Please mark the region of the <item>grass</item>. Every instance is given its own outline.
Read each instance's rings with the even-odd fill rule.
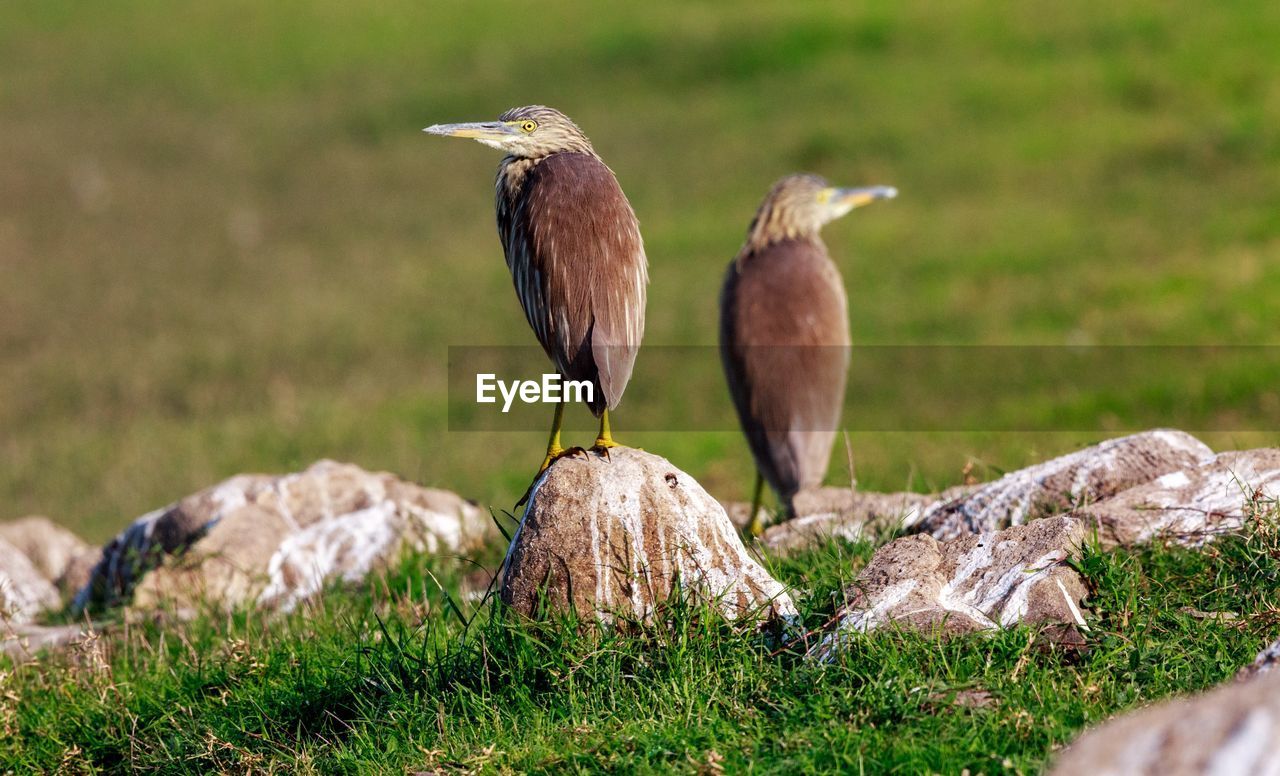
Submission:
[[[1200,550],[1161,546],[1105,553],[1089,545],[1078,565],[1090,588],[1087,640],[1083,648],[1056,648],[1025,627],[940,643],[924,636],[886,631],[860,637],[830,666],[815,665],[790,650],[775,650],[750,628],[728,624],[708,610],[675,605],[663,626],[604,633],[583,632],[570,617],[542,623],[512,620],[486,602],[473,611],[457,595],[462,566],[442,558],[408,558],[396,572],[355,589],[329,591],[316,605],[268,624],[258,613],[209,614],[187,623],[147,621],[119,627],[73,652],[3,669],[0,706],[0,762],[14,770],[356,773],[585,771],[664,772],[940,772],[1033,773],[1084,727],[1142,703],[1219,684],[1248,662],[1280,624],[1280,526],[1270,504],[1241,531]],[[801,602],[807,626],[827,620],[837,594],[871,555],[872,544],[836,541],[773,564],[775,574],[811,593]]]
[[[540,101],[561,107],[582,124],[615,170],[640,216],[652,266],[646,345],[714,345],[718,283],[765,188],[782,173],[808,168],[841,183],[895,183],[903,196],[830,227],[825,235],[849,286],[854,342],[867,345],[1274,344],[1280,250],[1280,80],[1280,13],[1272,3],[1094,2],[997,8],[972,0],[937,3],[652,3],[602,12],[587,2],[448,4],[389,0],[372,9],[331,0],[271,3],[128,0],[89,10],[69,0],[17,0],[0,6],[0,198],[8,204],[0,228],[0,514],[45,513],[99,541],[139,514],[241,470],[291,471],[326,456],[384,468],[497,505],[519,496],[540,456],[544,433],[447,431],[446,347],[532,344],[495,241],[490,190],[497,156],[482,147],[421,136],[419,128],[436,121],[489,117],[512,105]],[[1061,424],[1061,407],[1025,408],[1010,422],[1035,433],[853,433],[860,482],[868,488],[939,487],[957,482],[970,458],[1007,470],[1115,433],[1086,401]],[[736,430],[636,433],[625,402],[615,422],[620,439],[663,453],[722,497],[748,494],[752,469]],[[1270,371],[1231,382],[1213,404],[1169,418],[1200,430],[1249,428],[1251,396],[1279,405]],[[682,382],[657,375],[631,387],[675,406]],[[1181,384],[1200,367],[1191,360],[1151,374],[1151,392]],[[1219,448],[1267,444],[1269,437],[1224,431],[1208,437]],[[586,440],[589,420],[579,411],[569,420]]]

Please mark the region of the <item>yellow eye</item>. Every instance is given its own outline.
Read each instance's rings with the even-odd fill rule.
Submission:
[[[822,204],[826,204],[830,201],[833,191],[829,188],[824,188],[817,193],[817,201]]]
[[[527,134],[532,132],[537,129],[538,126],[536,122],[531,120],[528,120],[521,122],[520,127],[521,131]]]

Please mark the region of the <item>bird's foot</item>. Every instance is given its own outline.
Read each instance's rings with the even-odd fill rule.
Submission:
[[[759,511],[751,519],[747,529],[748,534],[753,538],[758,538],[763,535],[765,528],[764,521]]]
[[[516,503],[514,508],[518,508],[527,502],[532,492],[534,486],[546,471],[558,460],[563,457],[581,455],[587,458],[587,450],[579,446],[574,446],[567,448],[553,448],[549,449],[537,473],[524,493]]]
[[[610,458],[609,450],[621,446],[610,437],[598,437],[595,441],[590,450],[608,459]]]
[[[530,498],[534,484],[536,484],[538,478],[536,476],[523,494],[514,505],[513,509],[517,509],[524,505]]]
[[[537,476],[541,476],[553,463],[563,457],[576,456],[580,455],[585,458],[587,457],[587,450],[580,446],[572,446],[568,448],[549,450],[546,457],[540,467]]]

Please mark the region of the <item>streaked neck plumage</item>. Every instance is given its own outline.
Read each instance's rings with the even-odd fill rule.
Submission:
[[[553,153],[535,157],[530,157],[507,155],[501,161],[498,168],[496,184],[500,194],[504,191],[511,192],[519,191],[528,175],[536,166],[552,156],[561,153],[575,153],[588,155],[600,160],[599,156],[585,139],[579,148],[560,150]]]
[[[736,259],[739,265],[751,260],[753,256],[761,253],[778,244],[789,240],[806,242],[815,246],[825,255],[827,251],[817,226],[804,223],[798,219],[788,217],[786,208],[775,208],[772,203],[765,203],[758,212],[752,223],[746,240],[740,250]]]

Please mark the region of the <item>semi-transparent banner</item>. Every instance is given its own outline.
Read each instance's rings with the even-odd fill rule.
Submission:
[[[838,428],[850,431],[1122,431],[1164,426],[1207,431],[1280,431],[1280,346],[855,346],[851,348],[761,348],[739,355],[759,377],[758,394],[791,407],[831,394],[811,377],[847,359],[849,366]],[[578,406],[565,412],[565,429],[589,429],[595,422],[582,405],[601,385],[589,380],[574,382],[560,376],[540,347],[449,347],[449,429],[453,431],[547,430],[557,400]],[[613,414],[615,427],[639,431],[737,430],[739,425],[717,346],[645,346],[639,351],[623,399]],[[596,353],[593,360],[625,364],[626,353]]]

